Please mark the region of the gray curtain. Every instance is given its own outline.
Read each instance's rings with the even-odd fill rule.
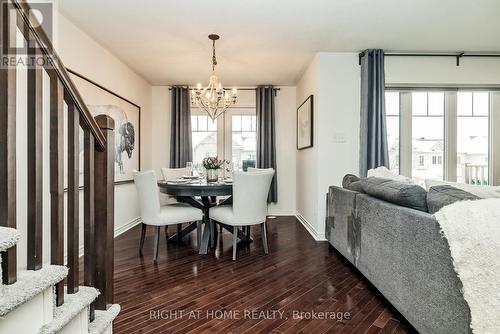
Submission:
[[[275,173],[268,198],[269,203],[278,201],[277,182],[276,147],[275,114],[275,91],[273,86],[259,86],[256,90],[256,103],[257,137],[257,168],[274,168]]]
[[[389,157],[386,126],[385,94],[384,51],[379,49],[370,49],[363,52],[361,60],[361,117],[360,156],[360,176],[366,176],[368,170],[378,167],[383,166],[389,167]]]
[[[186,162],[192,161],[191,115],[190,112],[190,96],[188,87],[174,86],[171,90],[171,131],[170,154],[170,168],[181,168],[186,166]]]

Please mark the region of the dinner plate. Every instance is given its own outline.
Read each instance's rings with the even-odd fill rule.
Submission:
[[[197,179],[200,177],[193,175],[183,175],[182,178],[185,179]]]

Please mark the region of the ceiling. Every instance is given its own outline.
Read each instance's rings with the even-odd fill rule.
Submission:
[[[63,14],[127,64],[153,85],[159,85],[207,83],[211,62],[211,44],[206,35],[217,32],[222,38],[217,44],[218,74],[225,86],[250,86],[260,84],[294,85],[315,53],[319,51],[358,51],[368,48],[380,48],[397,51],[462,51],[491,52],[500,51],[500,0],[330,0],[212,0],[208,1],[194,0],[64,0],[59,2]]]

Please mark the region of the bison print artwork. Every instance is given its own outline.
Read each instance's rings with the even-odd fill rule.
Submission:
[[[133,170],[140,170],[140,107],[132,102],[80,75],[71,71],[72,78],[89,110],[94,117],[101,114],[105,114],[113,118],[115,125],[115,183],[129,182],[133,180]]]

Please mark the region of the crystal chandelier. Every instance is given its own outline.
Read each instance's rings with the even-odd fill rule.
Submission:
[[[202,109],[214,120],[225,112],[231,105],[235,104],[237,97],[236,92],[238,91],[234,88],[230,91],[223,88],[215,72],[215,68],[217,64],[215,49],[215,41],[220,38],[217,34],[212,34],[207,37],[212,41],[213,52],[212,61],[212,74],[210,77],[208,86],[203,89],[201,84],[198,84],[197,89],[193,91],[192,98],[192,103]]]

